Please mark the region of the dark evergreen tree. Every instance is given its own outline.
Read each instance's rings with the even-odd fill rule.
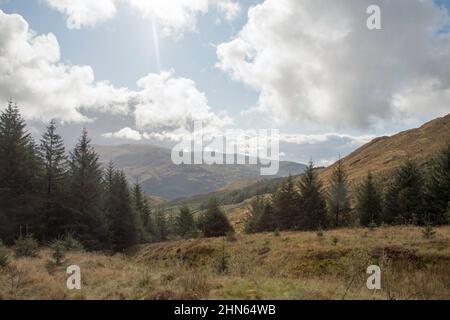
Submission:
[[[449,221],[449,217],[447,212],[450,202],[450,143],[431,163],[431,167],[429,171],[426,187],[425,197],[426,201],[426,217],[427,223],[438,225],[447,224]]]
[[[65,154],[65,150],[64,143],[60,135],[56,133],[56,124],[55,120],[51,120],[51,121],[42,137],[39,148],[39,153],[44,166],[44,172],[45,190],[48,198],[52,198],[55,194],[61,191],[66,172],[67,172],[67,158]]]
[[[311,161],[307,169],[301,178],[299,185],[301,205],[301,211],[304,213],[299,225],[301,229],[311,230],[315,230],[319,228],[324,228],[328,227],[328,223],[326,203],[322,194],[322,184],[319,179],[317,172],[314,168],[313,162]]]
[[[135,223],[135,216],[131,204],[131,198],[127,181],[123,171],[116,171],[113,175],[112,183],[108,191],[108,203],[109,201],[107,216],[109,221],[109,225],[111,237],[112,247],[113,251],[121,251],[137,243],[138,239],[138,234]]]
[[[348,223],[350,211],[350,202],[348,190],[347,175],[342,165],[342,161],[340,158],[335,167],[334,167],[330,183],[330,188],[328,194],[328,205],[332,220],[335,227],[339,227],[343,224]]]
[[[69,202],[71,206],[78,212],[76,233],[86,248],[91,249],[101,249],[108,248],[110,243],[110,235],[108,231],[108,226],[102,203],[103,197],[102,174],[97,154],[91,145],[85,128],[78,142],[70,156],[70,161],[69,180],[70,178],[69,191],[70,197]]]
[[[155,215],[155,231],[156,229],[155,236],[157,241],[164,241],[168,240],[169,232],[168,224],[167,219],[165,213],[163,209],[160,208],[156,210]]]
[[[46,241],[62,237],[74,228],[73,212],[70,208],[66,206],[65,183],[67,176],[67,156],[66,158],[64,143],[60,135],[56,133],[56,123],[53,119],[48,126],[40,141],[39,150],[40,158],[43,164],[43,188],[42,192],[44,195],[45,203],[41,210],[39,230],[38,237]]]
[[[39,179],[42,167],[37,155],[36,148],[31,136],[26,130],[26,125],[24,120],[21,116],[17,106],[10,102],[5,110],[0,115],[0,236],[6,243],[11,244],[19,235],[20,226],[24,227],[28,226],[30,232],[35,232],[34,228],[38,220],[38,214],[37,210],[41,205],[38,195],[40,180]]]
[[[257,228],[259,232],[264,232],[275,231],[278,227],[275,214],[272,205],[269,201],[265,201],[264,209],[260,218],[258,224]]]
[[[357,199],[356,210],[360,220],[360,224],[367,227],[372,224],[380,225],[381,221],[381,218],[383,210],[382,201],[382,196],[377,185],[374,182],[372,174],[369,172],[366,179],[359,187],[357,193]]]
[[[426,221],[424,206],[424,182],[420,170],[415,161],[411,160],[407,160],[397,171],[393,182],[389,187],[386,196],[384,217],[384,221],[388,223],[411,223],[422,224]]]
[[[247,222],[246,220],[245,231],[247,233],[256,233],[260,231],[260,221],[265,209],[265,202],[263,197],[262,196],[258,196],[254,198],[253,198],[251,202],[250,203],[249,209],[250,217],[249,215]]]
[[[229,231],[234,231],[228,219],[225,214],[221,209],[216,199],[210,199],[206,212],[200,220],[200,229],[202,230],[205,237],[216,237],[225,236]]]
[[[194,217],[191,211],[188,206],[181,206],[179,214],[176,218],[175,225],[177,233],[177,234],[183,238],[189,238],[194,236],[196,232],[196,227]]]
[[[302,213],[300,210],[300,199],[298,193],[295,189],[293,179],[290,175],[278,190],[277,190],[273,196],[273,205],[274,213],[276,217],[278,226],[280,230],[294,230],[299,229],[303,221]]]
[[[138,237],[140,241],[146,241],[150,240],[150,234],[148,228],[149,218],[149,214],[147,202],[145,195],[141,188],[140,183],[136,182],[133,187],[131,196],[132,202],[132,206],[134,211],[134,215],[135,225],[138,233]]]

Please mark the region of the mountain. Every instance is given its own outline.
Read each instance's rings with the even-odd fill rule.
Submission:
[[[343,159],[343,166],[347,171],[349,175],[349,181],[354,184],[358,183],[366,176],[368,171],[372,172],[376,178],[382,182],[388,180],[392,177],[392,172],[402,164],[407,158],[416,160],[420,165],[424,165],[441,150],[445,148],[450,142],[450,113],[444,117],[433,120],[416,129],[405,131],[389,137],[380,137],[361,147]],[[326,183],[329,181],[336,163],[320,172],[320,177]]]
[[[169,199],[192,196],[199,194],[210,193],[234,184],[243,185],[249,184],[245,180],[253,181],[260,176],[260,165],[175,165],[171,159],[171,150],[149,145],[130,144],[114,146],[94,146],[100,156],[100,160],[105,166],[110,160],[114,162],[115,166],[123,170],[131,182],[139,180],[145,193]],[[279,173],[273,178],[299,174],[304,171],[305,165],[281,160]]]

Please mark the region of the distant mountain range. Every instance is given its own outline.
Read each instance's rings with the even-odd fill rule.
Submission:
[[[261,165],[174,165],[171,159],[171,150],[150,145],[127,144],[115,146],[94,146],[99,155],[101,163],[105,165],[112,160],[117,168],[123,169],[128,178],[132,182],[138,180],[147,194],[165,198],[171,200],[178,198],[213,192],[225,188],[229,185],[247,185],[246,181],[253,182],[258,178],[262,178],[260,174]],[[304,171],[305,165],[281,160],[279,173],[272,178],[285,177],[290,174],[296,175]]]

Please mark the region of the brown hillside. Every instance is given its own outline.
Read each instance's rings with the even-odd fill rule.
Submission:
[[[343,165],[349,175],[349,180],[351,184],[357,183],[366,176],[369,169],[379,180],[384,181],[390,178],[393,171],[404,161],[409,158],[414,159],[420,164],[424,164],[432,157],[446,146],[450,141],[450,113],[447,116],[433,120],[416,129],[405,131],[390,137],[381,137],[374,140],[358,149],[343,159]],[[327,185],[336,163],[321,172],[320,177]]]

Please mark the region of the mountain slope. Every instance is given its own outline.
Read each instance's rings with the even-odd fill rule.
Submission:
[[[387,180],[391,177],[391,173],[403,163],[407,158],[414,159],[420,164],[424,164],[447,145],[450,141],[450,114],[444,117],[436,119],[425,124],[419,128],[406,131],[397,134],[390,137],[381,137],[374,140],[358,149],[343,159],[343,165],[349,175],[350,182],[356,183],[366,176],[369,169],[380,181]],[[326,184],[330,178],[336,163],[321,172],[320,177]]]
[[[260,177],[260,165],[176,165],[171,162],[171,150],[149,145],[134,145],[130,144],[115,146],[94,146],[100,157],[100,161],[105,164],[112,160],[117,168],[123,169],[130,181],[138,179],[147,194],[173,199],[200,194],[213,192],[236,182]],[[273,177],[282,177],[303,172],[305,165],[281,161],[279,175]]]

